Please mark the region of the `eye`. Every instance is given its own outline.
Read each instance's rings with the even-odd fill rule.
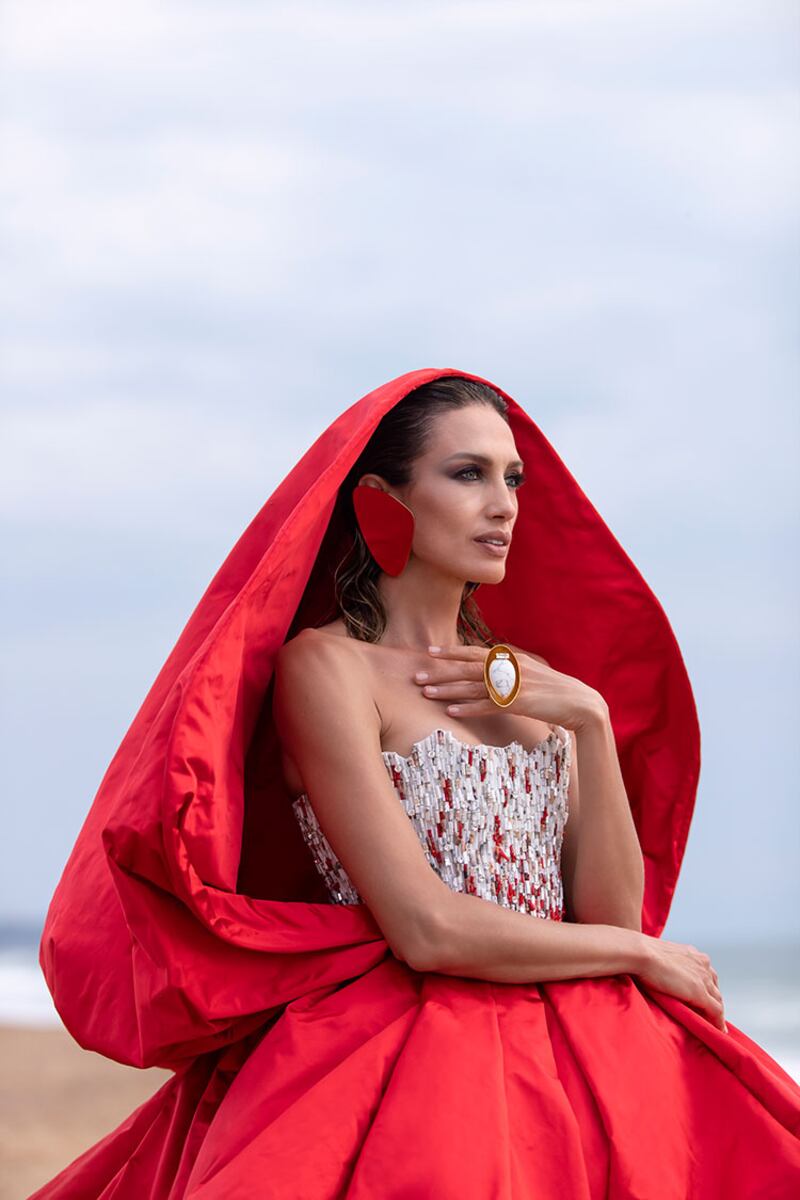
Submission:
[[[522,472],[514,472],[505,478],[512,483],[511,484],[515,491],[526,482],[527,476]],[[481,473],[481,468],[477,466],[469,466],[457,472],[453,478],[464,478],[468,475],[477,474],[479,477]]]

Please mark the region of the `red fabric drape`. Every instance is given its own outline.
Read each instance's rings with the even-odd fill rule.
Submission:
[[[466,371],[426,369],[402,375],[363,397],[322,433],[257,514],[217,572],[170,654],[108,768],[52,899],[41,939],[40,964],[64,1024],[80,1044],[126,1064],[169,1067],[177,1073],[154,1097],[35,1196],[203,1197],[456,1196],[467,1198],[556,1196],[707,1196],[701,1184],[729,1180],[725,1196],[789,1196],[782,1183],[800,1168],[800,1089],[763,1050],[732,1025],[725,1035],[687,1006],[626,976],[520,986],[416,973],[394,959],[367,907],[330,905],[306,851],[283,785],[271,709],[273,662],[281,643],[329,609],[342,536],[331,521],[337,489],[382,416],[412,389],[438,377]],[[508,401],[511,426],[528,475],[504,582],[477,592],[491,630],[595,686],[607,700],[646,871],[643,930],[658,936],[666,921],[684,853],[700,771],[699,727],[690,682],[668,619],[653,592],[533,420],[511,396],[491,384]]]

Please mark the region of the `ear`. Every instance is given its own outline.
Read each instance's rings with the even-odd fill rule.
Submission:
[[[359,478],[357,486],[363,485],[377,488],[381,490],[388,491],[389,486],[385,480],[380,476],[374,473],[366,473]]]

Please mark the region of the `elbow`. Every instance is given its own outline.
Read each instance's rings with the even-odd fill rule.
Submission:
[[[437,910],[427,912],[415,925],[415,936],[407,940],[402,949],[402,960],[413,970],[420,972],[435,971],[441,969],[444,948],[447,944],[443,914]]]
[[[642,927],[641,916],[632,914],[629,916],[623,916],[616,920],[607,922],[610,924],[614,924],[622,928],[625,928],[640,933],[642,932]]]
[[[567,920],[577,923],[613,926],[630,929],[637,932],[642,932],[642,926],[641,907],[600,904],[589,906],[585,905],[574,909],[567,906]]]
[[[640,933],[642,932],[642,903],[627,906],[619,911],[615,919],[608,922]]]
[[[611,925],[630,929],[638,932],[642,932],[642,913],[644,901],[644,882],[641,878],[634,886],[624,887],[618,885],[601,889],[565,889],[565,906],[572,920],[578,923]]]
[[[638,932],[642,933],[642,915],[643,901],[633,909],[629,913],[628,919],[625,923],[626,927]]]

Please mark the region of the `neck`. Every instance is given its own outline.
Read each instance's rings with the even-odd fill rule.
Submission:
[[[452,646],[460,643],[457,626],[465,581],[451,576],[432,572],[427,564],[421,564],[412,559],[400,576],[394,577],[383,574],[379,577],[378,590],[387,616],[387,625],[381,640],[382,645],[426,651],[429,645]]]

